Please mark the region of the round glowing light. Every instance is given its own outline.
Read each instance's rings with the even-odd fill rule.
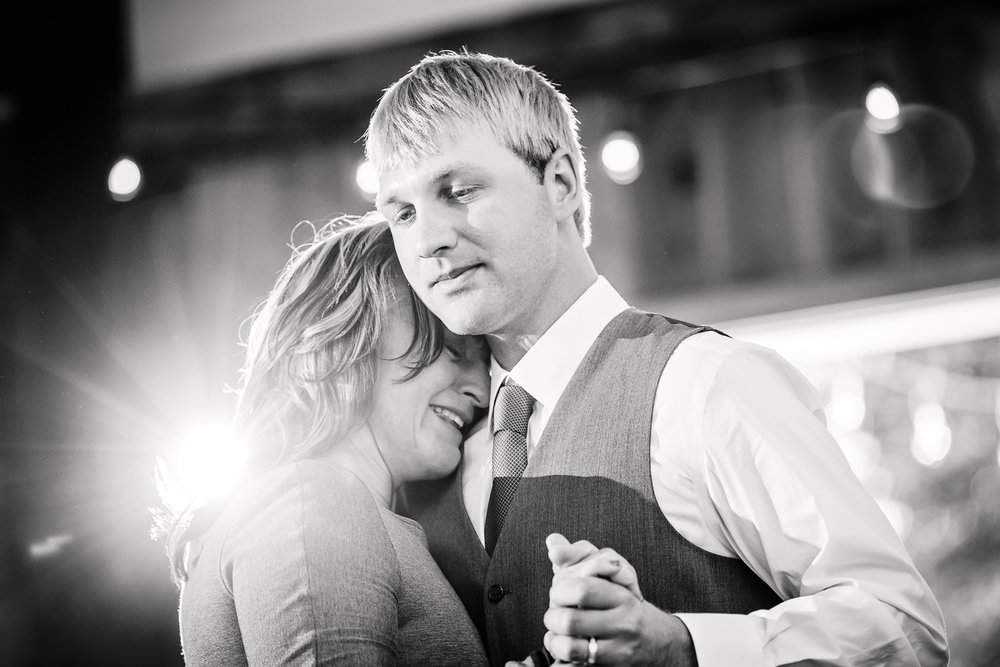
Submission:
[[[619,172],[626,172],[635,169],[638,164],[640,156],[638,146],[631,140],[627,138],[619,138],[608,141],[605,145],[602,151],[602,160],[604,164],[610,171]]]
[[[865,105],[867,110],[870,115],[877,119],[887,121],[893,120],[898,118],[900,114],[900,107],[897,98],[889,88],[883,84],[876,84],[870,88],[866,96]]]
[[[876,84],[870,88],[866,96],[865,105],[867,112],[865,122],[867,127],[872,131],[879,134],[886,134],[894,132],[900,127],[901,122],[900,105],[894,93],[885,84]]]
[[[926,466],[931,466],[935,465],[945,458],[950,450],[952,437],[951,430],[947,424],[944,411],[940,404],[934,403],[924,403],[917,407],[913,414],[914,430],[911,442],[911,453],[918,462]]]
[[[636,138],[630,133],[619,131],[611,134],[605,142],[601,151],[601,159],[605,170],[609,177],[616,183],[623,185],[633,183],[642,171],[642,155]]]
[[[858,428],[862,425],[866,412],[866,406],[864,400],[864,381],[858,373],[845,371],[836,376],[831,384],[831,398],[826,407],[826,411],[832,429],[843,432],[851,431]]]
[[[378,190],[378,178],[374,167],[369,161],[363,161],[357,168],[355,176],[356,183],[361,191],[369,198],[373,198]]]
[[[122,157],[111,169],[108,176],[108,188],[112,198],[118,201],[129,201],[137,195],[142,182],[141,170],[136,162],[127,157]]]
[[[833,398],[826,406],[826,412],[830,420],[830,426],[836,430],[843,431],[850,431],[858,428],[862,425],[866,412],[866,406],[863,398],[856,395],[842,394]]]

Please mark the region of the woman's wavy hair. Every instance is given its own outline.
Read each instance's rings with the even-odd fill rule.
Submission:
[[[359,217],[345,216],[333,220],[314,232],[312,240],[295,247],[269,295],[250,317],[234,424],[235,438],[247,448],[246,475],[253,475],[286,462],[323,457],[339,441],[364,425],[370,413],[376,380],[379,342],[392,306],[410,307],[414,324],[414,336],[403,357],[410,369],[402,381],[408,380],[438,358],[444,346],[443,326],[412,292],[397,261],[388,225],[377,213]],[[185,580],[184,551],[187,544],[211,525],[221,508],[205,506],[172,513],[167,526],[159,519],[159,534],[165,536],[176,583]]]

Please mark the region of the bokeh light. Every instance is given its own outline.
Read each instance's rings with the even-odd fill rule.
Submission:
[[[889,121],[867,113],[864,125],[857,134],[851,149],[851,166],[858,184],[865,193],[874,200],[913,209],[926,209],[953,199],[965,188],[971,176],[974,157],[974,148],[968,131],[958,118],[948,111],[930,105],[907,104],[900,107],[899,116]],[[882,102],[876,107],[883,115],[890,112],[888,102]],[[898,123],[889,131],[883,123]]]
[[[929,402],[920,405],[913,411],[913,436],[911,442],[911,453],[918,462],[926,466],[934,466],[943,460],[947,455],[951,447],[951,431],[947,423],[943,407],[939,403]]]
[[[133,200],[139,191],[142,183],[142,171],[135,161],[127,157],[121,157],[109,171],[108,180],[108,188],[111,195],[114,200],[123,202]]]
[[[872,86],[866,96],[865,105],[868,115],[866,119],[867,126],[873,131],[882,133],[891,132],[898,128],[900,124],[900,106],[895,95],[889,87],[880,83]]]
[[[617,131],[610,134],[605,141],[601,151],[601,161],[606,173],[613,182],[622,185],[626,185],[635,181],[641,173],[643,165],[641,152],[638,141],[633,134],[623,131]]]
[[[359,164],[356,170],[355,177],[356,183],[361,191],[369,201],[373,201],[378,189],[378,178],[374,166],[366,160]]]
[[[831,396],[826,406],[826,412],[831,429],[837,432],[847,432],[858,428],[862,425],[866,412],[864,397],[864,384],[862,376],[855,372],[844,372],[839,374],[833,379],[830,390]]]

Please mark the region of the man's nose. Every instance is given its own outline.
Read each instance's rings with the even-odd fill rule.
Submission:
[[[437,205],[430,205],[418,212],[415,224],[416,249],[419,256],[427,258],[439,256],[454,248],[458,239],[455,216],[443,206]]]

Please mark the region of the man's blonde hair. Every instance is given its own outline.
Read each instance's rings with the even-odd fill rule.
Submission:
[[[585,246],[590,242],[590,196],[586,186],[586,167],[579,138],[576,114],[568,99],[543,74],[506,58],[476,53],[457,53],[448,51],[426,56],[405,75],[386,90],[372,116],[366,135],[366,156],[379,173],[413,163],[422,158],[436,154],[441,143],[469,127],[488,132],[521,159],[541,181],[550,158],[560,148],[567,149],[575,163],[582,202],[573,217]]]

